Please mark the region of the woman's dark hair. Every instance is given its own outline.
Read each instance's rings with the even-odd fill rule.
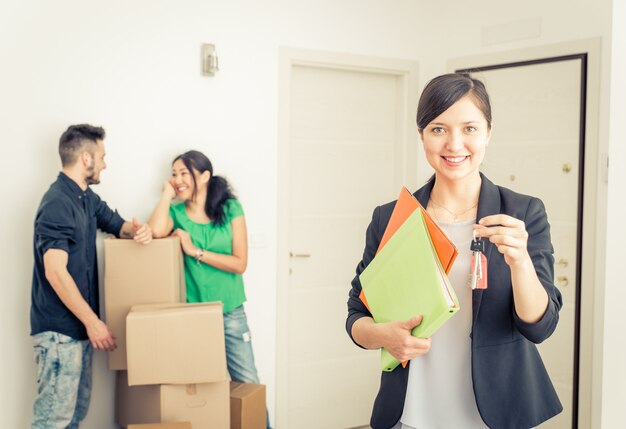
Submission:
[[[489,128],[491,128],[492,122],[491,107],[488,94],[484,85],[481,81],[471,78],[468,74],[456,73],[452,73],[439,76],[431,80],[424,89],[419,100],[416,121],[419,130],[423,130],[426,126],[464,96],[469,95],[483,114],[487,122]]]
[[[196,150],[192,150],[179,155],[173,160],[172,164],[179,160],[181,160],[190,172],[194,183],[194,188],[193,197],[195,198],[197,190],[197,184],[194,172],[195,170],[202,174],[205,171],[209,171],[211,175],[208,183],[207,196],[205,207],[205,211],[207,215],[216,225],[220,226],[224,224],[226,219],[225,204],[227,200],[236,198],[229,184],[225,178],[213,174],[213,166],[209,159],[202,153]]]

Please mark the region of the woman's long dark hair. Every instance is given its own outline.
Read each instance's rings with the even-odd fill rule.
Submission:
[[[224,178],[213,174],[213,166],[209,159],[202,153],[196,150],[192,150],[179,155],[173,160],[172,164],[179,160],[182,161],[190,172],[194,183],[194,190],[192,198],[195,198],[198,184],[195,177],[194,170],[200,173],[208,170],[211,175],[208,183],[207,196],[205,207],[205,212],[212,222],[219,226],[223,225],[226,219],[225,206],[227,200],[236,198],[227,180]]]
[[[480,80],[472,78],[469,74],[461,73],[451,73],[438,76],[430,81],[425,87],[419,100],[416,120],[418,129],[422,130],[431,122],[464,96],[469,95],[483,114],[487,122],[489,128],[491,128],[492,122],[491,106],[488,94],[484,85]]]

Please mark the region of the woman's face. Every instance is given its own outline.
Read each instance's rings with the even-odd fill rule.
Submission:
[[[439,178],[451,180],[459,180],[477,174],[480,165],[485,156],[485,149],[490,139],[491,131],[482,112],[475,104],[471,96],[464,96],[426,126],[420,133],[427,159]]]
[[[174,188],[179,199],[183,201],[191,200],[195,189],[195,184],[191,174],[195,174],[197,181],[199,175],[196,171],[190,172],[182,160],[175,161],[172,167],[172,175],[170,182]]]

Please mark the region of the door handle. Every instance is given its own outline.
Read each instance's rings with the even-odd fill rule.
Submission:
[[[569,282],[567,277],[565,276],[560,276],[557,279],[558,284],[559,282],[559,286],[564,287],[568,286]]]
[[[290,252],[289,254],[290,258],[310,258],[311,256],[310,254],[306,253],[294,253]]]
[[[560,258],[558,262],[557,261],[557,265],[559,265],[564,268],[566,268],[568,265],[568,260],[564,258]]]

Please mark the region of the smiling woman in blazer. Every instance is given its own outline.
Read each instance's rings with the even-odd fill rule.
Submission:
[[[535,345],[547,339],[555,330],[562,302],[561,295],[553,283],[554,260],[548,221],[543,203],[537,198],[520,194],[494,184],[478,171],[491,137],[492,119],[489,98],[483,83],[463,74],[445,74],[430,81],[419,99],[417,123],[427,160],[435,171],[434,177],[414,195],[455,244],[459,253],[449,277],[459,299],[461,310],[430,338],[412,338],[410,331],[421,322],[421,314],[407,321],[375,323],[371,314],[359,298],[361,287],[358,276],[373,259],[396,202],[376,207],[366,234],[366,246],[349,294],[346,327],[348,334],[358,346],[368,349],[385,348],[400,361],[410,360],[409,366],[382,373],[380,389],[373,408],[371,426],[375,429],[495,428],[528,429],[538,425],[563,410]],[[487,259],[487,289],[471,289],[468,283],[471,256],[470,245],[475,234],[483,240]]]

